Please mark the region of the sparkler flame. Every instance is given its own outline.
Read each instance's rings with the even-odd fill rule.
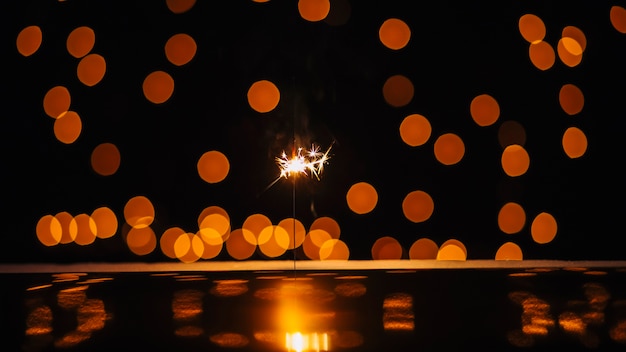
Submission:
[[[276,158],[277,163],[280,169],[280,177],[288,178],[289,176],[301,174],[314,176],[318,181],[324,169],[324,165],[327,163],[332,145],[324,152],[320,152],[320,147],[313,144],[310,150],[300,147],[295,151],[290,159],[284,151],[281,156]]]

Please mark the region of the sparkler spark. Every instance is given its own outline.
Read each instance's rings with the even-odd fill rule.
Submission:
[[[318,181],[324,169],[324,165],[327,163],[332,145],[324,152],[320,152],[320,147],[313,144],[311,149],[307,150],[303,147],[299,147],[296,153],[295,151],[290,159],[284,151],[281,156],[276,158],[276,161],[280,169],[280,177],[288,178],[289,176],[301,174],[314,176]]]

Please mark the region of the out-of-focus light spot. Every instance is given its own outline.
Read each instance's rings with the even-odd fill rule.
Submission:
[[[127,224],[134,228],[144,228],[149,226],[154,221],[155,215],[155,210],[151,201],[146,196],[135,196],[126,203],[124,207],[124,217]]]
[[[261,252],[266,256],[270,258],[275,258],[285,253],[286,249],[289,244],[289,240],[287,232],[283,228],[272,225],[267,227],[263,229],[259,235],[258,246]]]
[[[266,3],[270,1],[271,0],[252,0],[253,2],[260,3]]]
[[[467,253],[464,245],[460,242],[456,240],[448,240],[441,245],[437,254],[437,260],[454,260],[465,261],[467,258]]]
[[[98,174],[102,176],[109,176],[114,174],[118,170],[121,163],[121,155],[116,145],[112,143],[102,143],[95,147],[91,154],[90,161],[92,169]]]
[[[211,184],[220,182],[224,180],[230,171],[230,164],[227,157],[221,152],[213,150],[204,153],[197,162],[197,167],[198,173],[202,180]]]
[[[302,245],[306,235],[306,230],[303,224],[299,220],[292,218],[286,218],[282,220],[276,225],[282,228],[286,231],[289,239],[289,244],[287,249],[292,249],[297,248]]]
[[[561,88],[559,92],[559,102],[562,109],[569,115],[575,115],[581,112],[583,108],[584,104],[584,96],[581,90],[576,85],[572,84],[564,84]]]
[[[23,28],[18,34],[16,40],[16,45],[18,52],[22,55],[26,57],[33,55],[40,48],[42,41],[42,32],[39,26],[33,25]]]
[[[244,335],[238,333],[230,332],[219,332],[221,333],[214,334],[209,337],[210,341],[216,345],[222,348],[242,348],[249,345],[249,339]]]
[[[308,21],[315,22],[325,19],[328,14],[330,10],[330,0],[298,0],[298,9],[300,16],[304,19]]]
[[[371,212],[375,207],[377,203],[378,199],[378,195],[376,189],[370,184],[366,182],[359,182],[351,186],[346,195],[346,198],[348,206],[352,211],[358,214],[365,214]]]
[[[563,38],[569,38],[573,39],[580,48],[581,49],[580,54],[585,51],[587,43],[586,37],[584,33],[580,28],[573,26],[567,26],[563,28],[561,36]],[[571,53],[577,56],[577,53],[573,52]]]
[[[267,80],[260,80],[253,83],[248,90],[247,95],[247,99],[249,104],[252,109],[260,113],[265,113],[273,110],[278,104],[280,100],[280,92],[276,85],[272,82]]]
[[[181,66],[186,64],[194,58],[197,50],[197,45],[194,39],[189,35],[184,33],[180,33],[172,36],[168,39],[165,45],[165,54],[168,60],[173,64],[177,66]]]
[[[117,217],[111,209],[107,207],[99,207],[92,212],[91,217],[95,223],[96,227],[96,237],[102,239],[109,238],[116,234],[118,227],[118,222]]]
[[[557,52],[561,60],[566,66],[570,67],[574,67],[578,65],[582,60],[582,48],[578,42],[573,39],[568,37],[564,37],[559,40],[557,44]]]
[[[402,107],[407,105],[412,99],[414,95],[414,86],[410,79],[403,75],[398,74],[390,77],[384,83],[382,91],[384,99],[388,104],[394,107]]]
[[[504,204],[499,211],[497,221],[498,221],[498,225],[501,231],[507,234],[514,234],[520,232],[523,228],[525,224],[526,220],[526,215],[524,210],[522,206],[517,203],[513,202],[509,202]]]
[[[54,232],[52,237],[61,237],[59,243],[63,244],[67,244],[73,242],[74,238],[70,230],[70,224],[73,218],[73,216],[69,212],[63,211],[58,213],[54,216],[60,225],[60,227],[53,227],[50,229],[55,231],[59,229],[61,230],[60,236]]]
[[[338,239],[332,239],[324,242],[319,251],[320,260],[349,260],[349,249],[347,245],[342,241]]]
[[[147,255],[153,252],[156,247],[157,243],[156,236],[154,232],[151,227],[145,227],[139,228],[131,227],[126,236],[126,243],[129,249],[135,254],[141,256]]]
[[[188,11],[195,5],[196,1],[197,0],[166,0],[166,4],[168,8],[171,12],[176,14],[180,14],[184,13]]]
[[[626,8],[616,5],[611,7],[609,15],[610,20],[611,24],[618,32],[626,34]]]
[[[198,247],[193,250],[195,251],[201,251],[200,259],[211,259],[217,257],[221,252],[223,248],[223,241],[211,241],[210,243],[204,240],[204,236],[203,238],[198,231],[195,235],[194,239],[192,239],[192,245]],[[200,239],[200,243],[195,239]]]
[[[542,41],[545,37],[546,33],[546,28],[544,23],[542,19],[536,15],[532,14],[525,14],[520,17],[518,24],[518,28],[522,36],[525,40],[531,44],[535,44]]]
[[[562,139],[562,143],[563,149],[567,156],[572,159],[580,157],[584,155],[587,149],[588,143],[587,138],[583,131],[576,127],[568,127],[564,133]]]
[[[74,237],[74,242],[79,245],[85,246],[91,244],[95,241],[96,237],[97,228],[96,223],[89,215],[85,214],[79,214],[73,218],[70,224],[70,232],[75,233],[71,236]]]
[[[172,227],[165,230],[162,234],[159,240],[159,245],[162,253],[168,257],[172,259],[176,259],[177,257],[175,250],[175,244],[179,237],[185,234],[185,232],[182,228],[178,227]]]
[[[106,63],[105,58],[98,54],[89,54],[81,59],[78,65],[77,70],[77,76],[79,80],[85,85],[90,87],[95,85],[99,83],[102,79],[106,71]]]
[[[76,141],[80,135],[82,130],[82,121],[80,117],[77,112],[71,111],[67,111],[59,116],[54,122],[53,130],[56,138],[61,142],[66,144],[70,144]]]
[[[95,44],[95,32],[90,27],[84,26],[79,27],[71,31],[67,38],[66,42],[66,46],[69,53],[71,55],[75,58],[81,58],[88,54],[93,48]]]
[[[501,165],[504,171],[508,176],[515,177],[520,176],[526,173],[529,167],[530,163],[530,158],[526,150],[522,146],[518,145],[509,145],[503,150],[501,157]]]
[[[258,239],[260,234],[262,230],[269,226],[273,226],[271,220],[265,215],[258,213],[247,216],[242,225],[242,229],[246,240],[250,242],[251,244],[258,245]]]
[[[407,194],[403,200],[402,205],[402,209],[405,217],[409,220],[415,223],[423,222],[429,219],[434,210],[434,204],[433,200],[429,194],[420,190],[416,190]]]
[[[533,65],[540,70],[545,71],[549,69],[554,65],[556,58],[555,50],[550,44],[544,41],[539,41],[539,42],[530,44],[529,49],[529,57]]]
[[[383,45],[392,50],[398,50],[404,48],[408,43],[411,37],[411,31],[408,25],[403,20],[396,18],[389,18],[383,22],[379,29],[379,38]]]
[[[403,248],[396,238],[389,236],[385,236],[376,240],[371,249],[372,259],[377,260],[395,260],[402,259],[403,253]]]
[[[324,242],[332,239],[331,235],[327,232],[323,230],[319,229],[317,230],[309,231],[304,240],[302,246],[304,253],[309,259],[314,260],[320,260],[320,253],[319,251]]]
[[[71,101],[71,97],[69,91],[66,87],[62,86],[55,86],[49,90],[45,95],[43,101],[43,107],[46,114],[51,117],[56,119],[60,116],[65,113],[69,110]]]
[[[313,243],[318,248],[322,246],[324,242],[328,240],[333,239],[333,236],[327,231],[323,229],[313,229],[308,232],[307,236]]]
[[[346,24],[350,18],[351,14],[351,5],[349,0],[332,0],[332,6],[331,6],[328,14],[324,20],[326,23],[332,26],[336,26]]]
[[[420,238],[414,242],[411,246],[409,250],[409,259],[420,260],[418,259],[432,260],[436,259],[439,248],[435,241],[431,239],[427,238]]]
[[[256,245],[251,243],[245,239],[243,233],[242,229],[234,229],[231,233],[226,243],[226,249],[228,253],[233,259],[240,260],[244,260],[250,258],[254,253],[257,247]]]
[[[412,114],[405,117],[401,123],[399,129],[400,135],[404,143],[413,147],[420,146],[426,143],[430,137],[432,132],[431,124],[427,118],[419,114]]]
[[[147,75],[142,84],[143,93],[147,100],[155,104],[160,104],[165,102],[172,96],[174,89],[174,80],[169,74],[163,71],[155,71]]]
[[[499,247],[495,255],[495,260],[523,260],[523,254],[521,248],[516,244],[512,242],[507,242]]]
[[[204,241],[210,244],[217,245],[223,243],[225,239],[230,231],[230,222],[229,218],[219,213],[213,213],[215,214],[210,214],[204,217],[199,227],[199,231]]]
[[[330,217],[324,216],[326,217],[319,217],[314,220],[309,229],[309,231],[322,230],[328,233],[333,239],[337,239],[340,237],[341,231],[340,227],[337,221]],[[323,243],[318,243],[319,246]]]
[[[533,239],[536,243],[543,244],[551,242],[555,237],[557,233],[557,223],[554,217],[550,214],[546,212],[542,212],[535,217],[531,225],[531,234]]]
[[[463,157],[465,153],[465,146],[462,139],[457,135],[453,133],[445,133],[437,138],[434,144],[434,154],[436,158],[441,164],[446,165],[453,165],[458,163]]]
[[[470,113],[473,120],[480,126],[489,126],[495,123],[498,119],[500,115],[500,108],[498,102],[491,95],[487,94],[481,94],[472,99],[470,106]]]
[[[49,247],[54,246],[60,243],[62,231],[61,224],[54,216],[48,214],[41,217],[36,225],[36,234],[39,241],[44,245]]]
[[[502,148],[506,148],[507,146],[515,144],[519,145],[524,146],[526,141],[526,133],[524,128],[519,122],[511,120],[502,122],[498,129],[498,140]]]

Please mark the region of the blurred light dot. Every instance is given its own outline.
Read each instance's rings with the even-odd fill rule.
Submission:
[[[228,253],[233,259],[240,260],[244,260],[250,258],[254,253],[257,247],[256,245],[251,243],[245,239],[242,229],[234,229],[231,233],[226,243],[226,249]]]
[[[351,186],[347,193],[346,198],[348,206],[352,211],[358,214],[365,214],[371,212],[375,207],[377,203],[378,199],[378,195],[376,190],[371,184],[364,182],[359,182]]]
[[[101,143],[92,150],[90,161],[92,169],[98,174],[102,176],[109,176],[114,174],[119,168],[121,161],[120,153],[116,145],[112,143]]]
[[[257,112],[264,113],[271,111],[278,105],[280,98],[280,92],[274,83],[267,80],[261,80],[253,83],[248,90],[247,95],[248,102],[251,108]]]
[[[218,256],[221,252],[224,246],[223,240],[215,241],[210,242],[204,241],[204,237],[200,234],[196,233],[193,239],[192,244],[196,247],[193,251],[201,251],[200,259],[212,259]]]
[[[581,51],[580,53],[584,52],[586,48],[587,42],[586,37],[584,33],[580,28],[573,26],[565,26],[562,31],[562,38],[569,38],[573,39],[576,43],[576,45],[580,47]],[[572,53],[575,54],[577,53]]]
[[[429,219],[434,210],[434,204],[433,200],[429,194],[420,190],[409,192],[402,202],[402,209],[405,217],[409,220],[415,223],[423,222]]]
[[[543,244],[551,242],[555,238],[557,231],[557,223],[555,219],[550,213],[542,212],[535,217],[531,225],[531,234],[533,239],[536,243]]]
[[[499,247],[495,255],[495,260],[523,260],[523,254],[521,248],[516,244],[512,242],[507,242]]]
[[[149,199],[144,196],[135,196],[126,203],[124,207],[124,216],[127,224],[134,228],[144,228],[149,226],[154,221],[155,213],[153,205]]]
[[[154,71],[145,77],[142,87],[144,95],[148,101],[157,104],[165,103],[172,95],[174,90],[174,80],[169,74],[163,71]]]
[[[563,149],[567,156],[572,159],[580,157],[584,155],[587,149],[588,143],[587,138],[583,131],[576,127],[569,127],[564,133],[562,139],[562,143]]]
[[[515,177],[520,176],[526,173],[529,167],[530,161],[529,155],[523,147],[519,145],[508,145],[504,150],[501,157],[501,164],[504,171],[508,176]]]
[[[434,153],[437,160],[441,163],[445,165],[453,165],[458,163],[463,157],[465,153],[465,146],[462,140],[458,135],[451,133],[443,134],[437,138],[434,144]]]
[[[178,227],[172,227],[165,230],[161,236],[159,240],[159,245],[162,253],[169,258],[174,259],[178,258],[175,251],[175,244],[178,239],[181,235],[185,234],[185,232],[182,228]]]
[[[208,151],[201,156],[197,163],[197,168],[199,176],[207,183],[217,183],[223,181],[229,173],[230,168],[230,164],[227,157],[222,153],[218,151]]]
[[[81,59],[78,65],[77,70],[77,76],[81,83],[85,85],[90,87],[95,85],[99,83],[102,79],[106,71],[106,62],[104,58],[100,55],[96,54],[89,54]]]
[[[501,147],[505,148],[510,145],[515,144],[519,145],[524,146],[526,141],[526,133],[524,128],[519,122],[512,120],[508,120],[501,123],[498,129],[498,139]]]
[[[330,239],[332,240],[325,241],[319,251],[321,260],[349,260],[349,249],[346,244],[342,241],[338,239]]]
[[[74,237],[74,242],[79,245],[85,246],[91,244],[95,241],[97,229],[95,221],[87,214],[79,214],[73,218],[70,224],[70,231],[76,233],[71,237]]]
[[[545,71],[551,68],[554,64],[556,59],[556,55],[553,47],[548,43],[544,41],[541,41],[536,43],[530,44],[529,49],[529,55],[531,62],[534,66],[540,70]]]
[[[402,107],[408,104],[412,100],[414,93],[414,87],[412,82],[404,75],[393,75],[386,80],[383,86],[383,97],[388,104],[394,107]]]
[[[50,215],[45,215],[40,218],[36,225],[36,234],[38,239],[43,245],[48,246],[53,246],[59,244],[61,239],[62,232],[61,223],[54,216]]]
[[[426,238],[420,238],[414,242],[411,246],[409,250],[409,259],[416,259],[433,260],[437,258],[437,254],[439,249],[437,244],[432,239]]]
[[[302,246],[304,253],[309,259],[314,260],[320,260],[320,247],[327,241],[333,239],[329,233],[323,230],[319,229],[317,230],[309,231],[304,240]]]
[[[197,0],[166,0],[166,4],[169,10],[175,14],[179,14],[184,13],[188,11],[195,5],[196,1]]]
[[[197,45],[194,39],[189,35],[184,33],[180,33],[172,36],[168,39],[165,45],[165,54],[168,60],[173,64],[177,66],[185,65],[193,59],[197,50]]]
[[[19,32],[16,41],[16,45],[18,52],[22,55],[26,57],[33,55],[40,47],[42,42],[42,32],[39,26],[33,25],[24,28]]]
[[[430,123],[427,118],[419,114],[412,114],[405,117],[401,123],[399,129],[400,135],[404,143],[413,147],[420,146],[426,143],[431,136],[432,128]]]
[[[372,259],[377,260],[395,260],[402,259],[403,249],[400,243],[394,238],[390,236],[385,236],[376,240],[371,249]]]
[[[130,228],[127,234],[126,238],[126,242],[128,247],[134,254],[142,256],[152,253],[156,247],[157,241],[156,236],[152,228],[148,227],[141,228]]]
[[[408,43],[410,39],[411,35],[411,31],[408,25],[404,21],[397,18],[389,18],[383,22],[379,29],[379,38],[383,45],[390,49],[394,50],[398,50],[404,48]]]
[[[271,225],[263,229],[259,235],[258,246],[261,252],[265,255],[270,258],[275,258],[285,253],[286,249],[289,244],[289,240],[287,232],[283,228]]]
[[[82,122],[80,116],[76,112],[72,111],[68,111],[59,116],[54,122],[53,130],[56,138],[61,142],[66,144],[70,144],[76,141],[80,135],[82,130]]]
[[[571,38],[566,37],[560,39],[557,44],[557,52],[562,62],[569,67],[574,67],[578,65],[582,60],[582,48],[578,42]]]
[[[63,211],[58,213],[54,216],[60,225],[60,227],[54,227],[51,229],[55,231],[59,230],[61,231],[60,235],[53,232],[53,237],[60,237],[59,243],[63,244],[67,244],[73,242],[74,238],[70,229],[70,224],[73,218],[73,216],[69,212]]]
[[[474,122],[480,126],[489,126],[495,123],[498,119],[500,115],[500,108],[498,102],[491,96],[487,94],[481,94],[472,99],[470,106],[470,113]]]
[[[224,242],[224,237],[229,233],[230,229],[230,221],[228,217],[218,213],[213,213],[215,214],[210,214],[204,217],[199,227],[199,231],[203,240],[208,243],[214,245],[220,244]]]
[[[584,104],[584,96],[581,90],[576,85],[572,84],[564,84],[561,88],[559,92],[559,102],[562,109],[569,115],[575,115],[581,112],[583,108]]]
[[[107,207],[100,207],[91,212],[91,217],[94,221],[96,225],[96,236],[102,239],[109,238],[116,234],[118,227],[118,222],[117,217],[111,209]]]
[[[452,239],[448,240],[441,245],[437,255],[437,260],[458,260],[463,261],[467,259],[467,252],[465,246],[461,242],[457,240]]]
[[[299,220],[292,218],[287,218],[280,221],[277,225],[282,228],[286,231],[289,239],[289,245],[286,249],[292,249],[297,248],[302,245],[303,242],[306,235],[306,231],[304,226]]]
[[[298,10],[302,18],[309,21],[314,22],[320,21],[324,19],[328,14],[330,10],[330,0],[298,0]]]
[[[543,20],[539,17],[533,14],[525,14],[520,17],[518,24],[518,28],[523,38],[528,42],[532,44],[537,43],[541,41],[545,38],[546,32],[546,28]]]
[[[88,54],[93,48],[95,44],[95,32],[90,27],[84,26],[79,27],[71,31],[67,38],[66,43],[66,47],[69,53],[75,58],[81,58]]]
[[[197,236],[193,233],[185,233],[177,237],[174,247],[174,251],[178,259],[182,262],[187,263],[191,263],[195,262],[199,260],[204,250],[204,246],[202,241],[199,236]]]
[[[626,34],[626,8],[616,5],[611,7],[609,15],[610,20],[611,24],[618,32]]]
[[[310,226],[309,231],[322,230],[328,233],[332,238],[336,239],[340,237],[341,231],[340,227],[337,221],[330,217],[324,216],[326,217],[320,217],[316,218]],[[322,243],[317,244],[321,245]]]
[[[65,113],[69,110],[71,101],[71,97],[69,92],[67,88],[63,86],[56,86],[47,91],[44,97],[43,102],[43,107],[46,114],[52,118],[56,119],[60,116]]]
[[[271,220],[265,215],[258,213],[247,216],[242,225],[242,229],[244,233],[245,238],[252,244],[257,245],[260,234],[262,230],[269,226],[273,226]]]
[[[526,220],[526,215],[524,210],[522,206],[517,203],[513,202],[508,202],[501,207],[499,211],[497,219],[499,228],[503,232],[507,234],[514,234],[520,232],[523,228],[525,224]]]

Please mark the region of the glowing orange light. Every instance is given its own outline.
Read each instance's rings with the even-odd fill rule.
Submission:
[[[300,332],[295,332],[293,333],[286,333],[286,347],[288,352],[298,352],[313,351],[317,352],[324,351],[329,351],[329,339],[327,333],[322,333],[320,334],[316,332],[313,333],[303,334]]]

